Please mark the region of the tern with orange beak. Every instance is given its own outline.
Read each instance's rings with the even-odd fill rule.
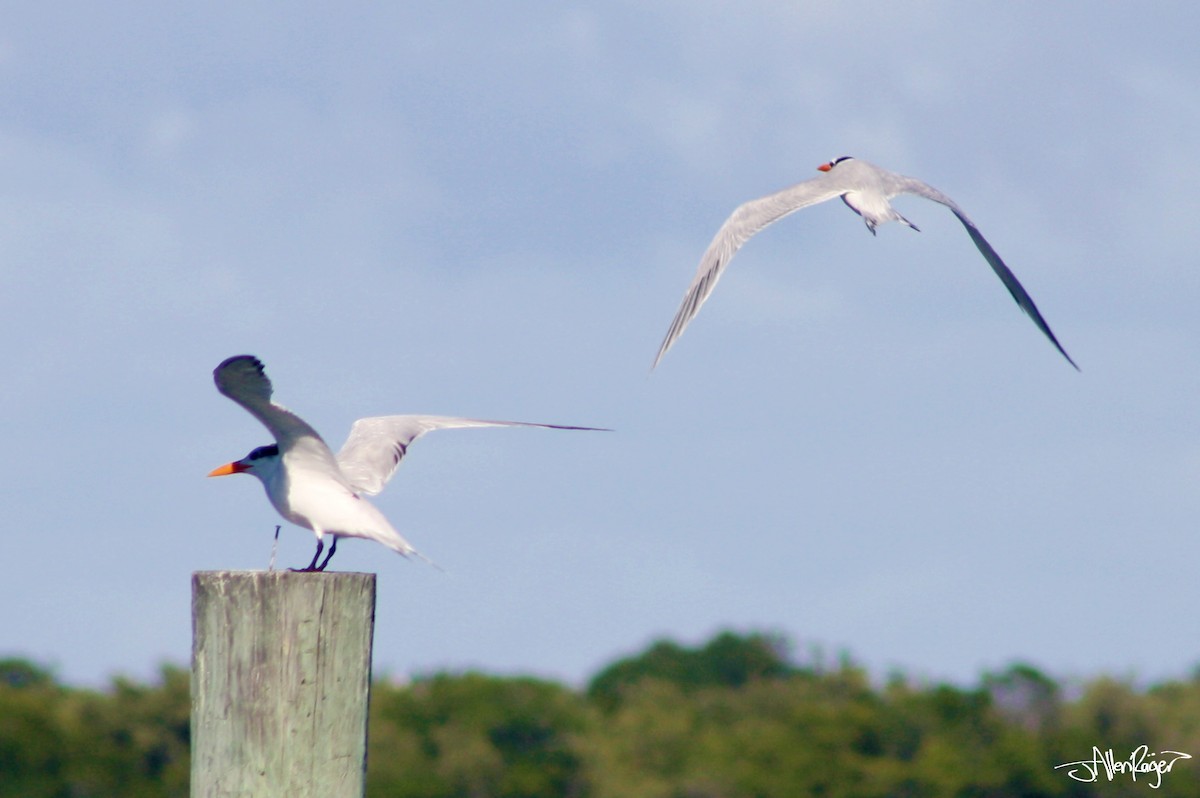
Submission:
[[[379,493],[395,472],[411,443],[426,432],[440,429],[507,426],[600,431],[596,428],[423,415],[403,415],[363,418],[353,423],[350,435],[336,456],[312,427],[295,414],[272,401],[272,385],[261,362],[253,356],[241,355],[226,359],[213,371],[217,390],[247,410],[267,428],[277,443],[256,448],[244,458],[214,469],[208,476],[248,473],[260,479],[273,506],[287,521],[312,531],[317,539],[317,550],[306,571],[324,571],[335,551],[339,537],[362,538],[378,542],[404,556],[422,556],[394,529],[382,512],[363,497]],[[318,566],[326,535],[332,538],[328,553]]]
[[[877,226],[890,221],[899,221],[913,229],[919,229],[891,206],[888,200],[900,194],[912,194],[945,205],[964,226],[975,245],[1020,307],[1073,367],[1079,368],[1058,341],[1028,293],[962,209],[945,194],[917,179],[900,175],[852,157],[842,157],[817,167],[823,174],[771,195],[743,203],[722,225],[702,257],[698,268],[654,360],[653,369],[675,343],[711,293],[725,268],[741,246],[763,228],[796,211],[838,197],[863,220],[873,236]]]

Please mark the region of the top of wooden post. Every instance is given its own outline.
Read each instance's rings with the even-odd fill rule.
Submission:
[[[365,786],[365,764],[376,576],[372,573],[259,571],[209,571],[193,573],[192,760],[192,796],[241,796],[303,798],[362,797]]]

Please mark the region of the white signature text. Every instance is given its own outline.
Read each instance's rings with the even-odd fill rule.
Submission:
[[[1091,759],[1057,765],[1054,769],[1069,768],[1067,775],[1080,782],[1095,782],[1102,770],[1110,783],[1116,775],[1128,773],[1133,781],[1137,781],[1138,774],[1153,774],[1148,783],[1149,787],[1156,789],[1161,785],[1162,774],[1169,772],[1176,761],[1182,759],[1192,759],[1191,755],[1175,751],[1148,752],[1148,745],[1142,745],[1132,751],[1128,759],[1116,760],[1112,748],[1102,752],[1098,747],[1093,746]]]

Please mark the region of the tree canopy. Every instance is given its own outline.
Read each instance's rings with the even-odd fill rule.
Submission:
[[[1025,662],[983,676],[975,687],[928,683],[895,675],[880,684],[846,658],[835,664],[794,661],[786,641],[772,635],[725,632],[694,648],[663,639],[600,670],[584,689],[527,677],[499,677],[476,672],[433,674],[402,683],[380,678],[372,687],[367,787],[370,798],[491,798],[738,798],[872,796],[1091,796],[1143,794],[1155,774],[1116,773],[1110,781],[1102,765],[1094,783],[1075,781],[1058,765],[1092,759],[1093,746],[1125,762],[1143,746],[1151,759],[1168,750],[1200,756],[1200,675],[1143,688],[1109,676],[1062,684]],[[49,669],[23,659],[0,660],[0,798],[185,797],[188,792],[189,699],[187,670],[166,665],[152,685],[116,678],[105,691],[64,686]],[[1181,758],[1150,795],[1200,796],[1200,763]]]

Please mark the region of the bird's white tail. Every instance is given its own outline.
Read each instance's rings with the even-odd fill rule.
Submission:
[[[393,529],[389,529],[387,535],[378,535],[374,538],[406,558],[417,558],[440,571],[445,571],[436,562],[419,552],[401,535]]]

